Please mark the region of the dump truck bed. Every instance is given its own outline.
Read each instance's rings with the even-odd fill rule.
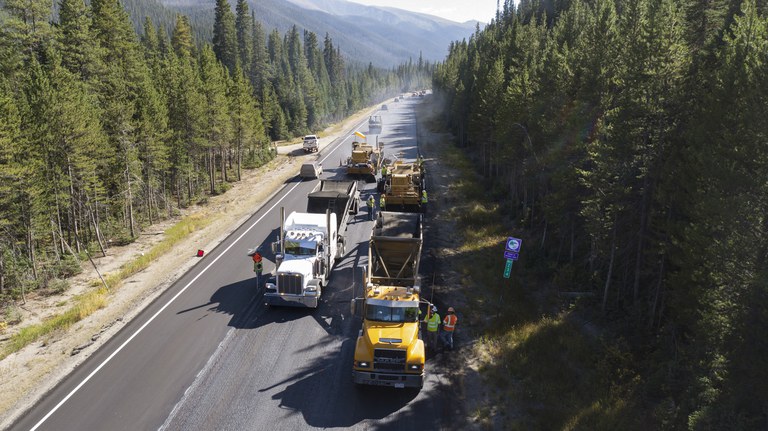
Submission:
[[[336,214],[338,232],[342,232],[348,221],[348,214],[357,212],[357,199],[359,198],[357,190],[357,183],[354,181],[321,180],[314,190],[308,194],[307,212],[323,214],[329,209]]]
[[[421,215],[413,213],[401,213],[382,211],[378,219],[370,240],[369,257],[371,280],[374,284],[390,286],[414,287],[417,281],[422,244]]]

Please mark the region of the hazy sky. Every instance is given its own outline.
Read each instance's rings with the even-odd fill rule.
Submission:
[[[458,22],[464,22],[473,19],[486,23],[495,17],[497,0],[348,0],[353,2],[367,5],[386,6],[438,16],[447,19]]]

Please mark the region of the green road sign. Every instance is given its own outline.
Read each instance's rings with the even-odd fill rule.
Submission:
[[[511,271],[513,263],[513,260],[509,259],[507,259],[505,268],[504,273],[504,278],[510,278]]]

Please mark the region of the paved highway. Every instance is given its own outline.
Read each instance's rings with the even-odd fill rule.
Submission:
[[[367,242],[371,227],[362,201],[360,214],[349,224],[347,255],[337,263],[318,310],[270,307],[264,306],[246,250],[260,243],[266,251],[278,232],[280,206],[287,212],[306,209],[306,195],[317,182],[293,180],[261,207],[250,218],[62,382],[10,429],[19,430],[254,430],[332,428],[367,429],[430,429],[447,428],[448,389],[442,387],[443,377],[434,363],[428,363],[430,373],[421,391],[355,386],[351,381],[352,352],[361,321],[349,317],[349,301],[353,296],[353,284],[360,279],[360,267],[367,259]],[[414,106],[416,99],[406,99],[399,103],[389,103],[389,110],[379,112],[385,124],[379,139],[387,156],[399,153],[408,160],[417,158]],[[325,168],[324,178],[345,178],[338,162],[350,155],[351,138],[345,138],[331,144],[318,155]],[[376,185],[360,183],[363,201]],[[265,271],[275,270],[271,260],[265,264]],[[356,129],[367,133],[367,122]]]

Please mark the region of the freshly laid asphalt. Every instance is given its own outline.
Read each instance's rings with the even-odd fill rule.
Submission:
[[[420,390],[354,386],[351,379],[352,355],[361,321],[351,317],[349,304],[367,258],[371,222],[367,218],[364,200],[376,187],[361,181],[361,212],[351,219],[347,231],[347,255],[338,261],[317,310],[265,306],[246,250],[258,244],[268,251],[279,230],[280,207],[285,207],[286,213],[306,210],[306,196],[318,180],[292,179],[243,224],[74,371],[10,428],[14,430],[40,429],[45,430],[294,430],[318,428],[423,430],[449,429],[451,394],[440,368],[430,363],[424,388]],[[417,158],[417,138],[414,108],[419,99],[405,99],[376,114],[382,116],[384,127],[378,138],[387,157]],[[316,156],[325,168],[321,178],[345,179],[345,173],[337,165],[351,152],[351,137],[332,142]],[[273,256],[266,251],[265,272],[274,271]],[[367,122],[345,135],[357,130],[367,134]]]

